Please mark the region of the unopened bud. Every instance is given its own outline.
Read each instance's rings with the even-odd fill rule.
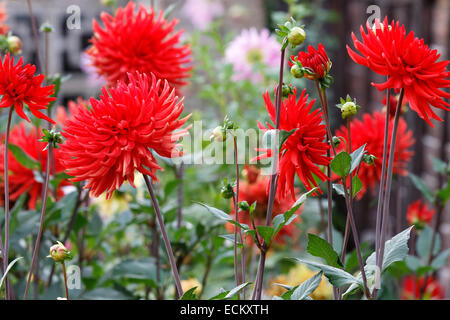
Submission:
[[[376,157],[373,155],[368,154],[364,154],[363,158],[363,162],[368,163],[366,164],[370,165],[374,164]]]
[[[292,47],[295,47],[302,44],[305,41],[306,35],[305,31],[300,27],[295,27],[293,28],[292,28],[288,35],[288,40]]]
[[[341,139],[335,136],[332,138],[333,145],[336,147],[338,147],[340,145],[341,141]]]
[[[294,64],[291,69],[291,73],[294,77],[299,79],[304,77],[304,72],[302,68],[297,64]]]
[[[341,110],[343,119],[346,119],[353,116],[357,114],[357,109],[358,109],[355,103],[353,102],[345,102],[347,103],[343,104]]]
[[[250,210],[250,206],[247,201],[241,201],[240,203],[239,201],[239,205],[238,203],[240,209],[243,211],[248,211]]]
[[[231,199],[233,197],[234,193],[233,189],[230,183],[224,183],[226,184],[222,186],[221,191],[221,196],[225,199]]]
[[[53,245],[50,249],[50,255],[46,257],[51,258],[56,262],[63,262],[66,260],[71,260],[73,257],[71,253],[61,242],[57,241],[57,244]]]
[[[7,37],[7,42],[9,51],[14,55],[21,54],[22,52],[22,42],[20,38],[16,36],[11,36]]]

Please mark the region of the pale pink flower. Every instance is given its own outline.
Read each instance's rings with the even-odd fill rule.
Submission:
[[[276,39],[266,28],[259,31],[255,28],[254,28],[244,30],[236,37],[231,41],[226,50],[225,55],[225,61],[233,65],[234,73],[233,80],[237,81],[244,80],[249,80],[253,82],[260,82],[263,78],[261,71],[261,67],[266,68],[274,68],[279,66],[281,46]]]

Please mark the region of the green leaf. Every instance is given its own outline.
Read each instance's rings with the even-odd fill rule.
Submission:
[[[313,189],[299,197],[292,207],[282,215],[277,215],[273,220],[273,233],[272,238],[274,238],[280,231],[283,227],[288,225],[294,221],[297,216],[295,214],[298,210],[306,201],[310,195],[314,193],[317,189],[318,188],[313,188]]]
[[[301,259],[295,257],[294,260],[300,263],[308,265],[316,268],[322,270],[324,274],[332,285],[336,287],[342,287],[348,285],[355,284],[362,287],[362,281],[355,277],[349,273],[341,269],[315,262]]]
[[[358,178],[360,177],[355,176],[352,180],[352,186],[353,198],[360,192],[363,186],[362,181]]]
[[[410,237],[410,233],[413,227],[408,228],[395,236],[390,240],[386,241],[385,245],[383,261],[382,268],[381,273],[394,262],[404,260],[407,255],[409,250],[408,245],[408,241]],[[367,258],[366,264],[374,266],[376,265],[376,261],[375,252]]]
[[[115,279],[125,279],[129,281],[141,283],[146,283],[156,288],[157,284],[156,269],[155,262],[153,258],[143,258],[138,260],[128,259],[122,261],[115,266],[112,271],[112,277]]]
[[[345,192],[343,186],[344,185],[338,184],[333,184],[333,188],[336,192],[337,194],[342,196],[345,197]]]
[[[433,166],[434,171],[441,174],[446,174],[447,170],[447,166],[448,166],[445,162],[440,159],[433,157],[431,159]]]
[[[350,172],[352,163],[352,159],[350,155],[346,152],[342,152],[338,154],[337,154],[331,162],[330,164],[332,171],[338,175],[338,176],[343,178],[347,176]]]
[[[430,254],[432,240],[434,231],[431,227],[427,226],[426,225],[422,231],[421,229],[416,245],[416,249],[419,256],[424,259],[428,259]],[[441,247],[441,239],[439,234],[437,234],[435,240],[434,246],[433,255],[436,255],[439,251]]]
[[[434,203],[435,198],[432,191],[431,191],[419,177],[411,173],[409,173],[409,176],[415,187],[421,192],[428,202],[433,203]]]
[[[316,273],[317,274],[305,281],[297,287],[294,291],[291,296],[291,300],[304,300],[308,299],[309,295],[314,292],[314,291],[319,285],[322,279],[323,272]]]
[[[270,245],[272,240],[272,237],[274,229],[272,227],[268,226],[256,226],[258,233],[264,240],[267,245]]]
[[[196,203],[204,207],[217,218],[222,220],[227,221],[233,220],[231,216],[223,211],[219,209],[215,208],[199,202]]]
[[[1,289],[3,284],[5,280],[7,275],[12,268],[22,257],[19,257],[10,262],[7,268],[0,281],[0,289]]]
[[[351,171],[349,172],[352,172],[358,167],[362,160],[364,155],[366,152],[365,150],[366,144],[365,144],[359,148],[352,153],[351,156]]]
[[[193,287],[184,293],[180,300],[198,300],[197,296],[196,296],[195,292],[197,289],[197,287]]]
[[[338,255],[330,244],[325,240],[313,234],[308,234],[308,241],[307,250],[311,255],[322,258],[325,260],[327,264],[336,268],[342,268],[343,266]]]
[[[443,205],[445,205],[450,197],[450,181],[448,181],[446,187],[445,187],[437,192],[437,196],[441,201]]]
[[[445,250],[435,257],[432,262],[431,265],[434,269],[439,269],[447,265],[447,263],[450,253],[450,249],[446,249],[448,250]]]
[[[29,169],[33,169],[40,170],[40,163],[34,159],[24,152],[22,148],[18,146],[13,144],[9,144],[9,149],[12,153],[18,162],[22,164],[25,167]]]
[[[226,294],[225,299],[230,299],[232,298],[245,288],[251,284],[253,283],[251,282],[246,282],[236,287],[229,291],[227,295]]]

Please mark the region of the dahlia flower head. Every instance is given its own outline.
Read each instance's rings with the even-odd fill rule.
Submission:
[[[256,207],[253,213],[255,225],[265,225],[266,221],[268,198],[267,189],[270,181],[269,177],[261,175],[259,169],[255,166],[250,166],[246,165],[242,173],[245,179],[241,181],[239,188],[239,202],[246,201],[250,206],[256,201]],[[273,217],[284,213],[290,209],[295,202],[289,197],[282,197],[276,196],[274,202]],[[285,244],[287,238],[294,238],[296,229],[295,224],[291,223],[280,230],[274,240],[274,244]],[[246,224],[253,229],[250,215],[248,211],[239,211],[239,222]],[[225,226],[230,232],[234,232],[235,226],[229,223]],[[230,204],[231,210],[231,215],[235,218],[235,212],[233,202],[232,200]],[[252,237],[248,237],[247,240],[249,244],[253,243]],[[298,215],[301,209],[297,213]]]
[[[186,0],[184,5],[182,9],[184,16],[187,17],[195,28],[201,30],[206,30],[211,23],[217,18],[222,16],[224,14],[225,10],[224,6],[221,1],[217,0]]]
[[[425,225],[430,225],[435,214],[435,210],[428,208],[428,206],[419,199],[408,206],[406,218],[409,225],[414,225],[418,230],[423,229]]]
[[[295,197],[294,179],[296,174],[308,191],[318,186],[316,178],[322,181],[328,180],[328,178],[322,171],[320,166],[327,166],[330,162],[332,158],[326,156],[327,152],[331,147],[326,142],[326,127],[323,123],[322,112],[318,109],[311,111],[315,100],[308,101],[308,96],[304,89],[297,101],[296,96],[296,89],[294,89],[294,93],[282,101],[280,113],[280,130],[289,131],[295,130],[295,132],[288,137],[281,148],[279,161],[277,169],[279,176],[277,192],[282,198],[289,193],[294,201]],[[272,102],[268,90],[264,95],[265,104],[271,120],[275,123],[275,107]],[[257,151],[262,152],[254,160],[266,159],[272,157],[272,149],[259,148]],[[258,120],[258,125],[261,130],[266,131],[275,129],[275,127],[266,122],[266,126],[262,125]]]
[[[424,277],[408,276],[403,280],[403,286],[400,298],[403,300],[417,300],[421,299],[421,291],[425,283],[422,299],[425,300],[439,300],[444,299],[444,290],[437,280],[431,276],[427,277],[426,285]]]
[[[6,24],[7,16],[8,18],[7,14],[6,7],[5,8],[6,3],[2,1],[1,3],[0,1],[0,35],[6,35],[9,30],[9,26]]]
[[[61,149],[64,155],[63,161],[67,174],[73,176],[72,181],[87,181],[85,188],[90,190],[92,196],[97,197],[105,191],[107,199],[111,198],[113,192],[127,180],[134,188],[135,170],[150,177],[157,182],[156,172],[163,169],[158,165],[153,155],[151,149],[162,157],[180,157],[182,153],[177,142],[181,138],[186,135],[189,128],[181,128],[186,122],[190,116],[180,119],[183,108],[183,100],[178,99],[174,90],[167,81],[158,80],[154,74],[148,75],[136,73],[128,75],[129,79],[126,83],[119,81],[116,87],[107,89],[103,86],[102,94],[98,100],[90,98],[90,108],[79,108],[65,123],[65,129],[62,133],[66,140]]]
[[[357,199],[361,199],[369,189],[375,190],[376,185],[380,182],[382,168],[383,150],[385,123],[386,119],[385,114],[377,111],[372,114],[368,113],[364,114],[361,120],[356,118],[350,123],[352,146],[352,153],[364,145],[366,145],[365,149],[367,153],[376,157],[372,166],[362,161],[359,171],[358,176],[363,185],[362,190],[357,194]],[[406,121],[400,117],[396,142],[393,169],[394,174],[407,175],[407,167],[414,153],[410,149],[415,143],[412,131],[408,129]],[[341,126],[335,133],[336,136],[345,139],[346,143],[341,143],[336,150],[337,152],[344,151],[347,143],[348,145],[348,131],[346,126]],[[389,124],[388,147],[388,157],[390,152],[390,146],[393,128],[393,120]],[[338,179],[335,175],[333,178]]]
[[[25,166],[16,159],[10,149],[8,157],[9,186],[10,190],[10,201],[14,202],[24,193],[28,193],[28,208],[35,209],[37,202],[41,197],[43,188],[42,179],[37,179],[37,169],[32,169]],[[40,128],[33,128],[27,129],[23,122],[13,127],[10,132],[10,144],[17,146],[30,158],[40,163],[41,168],[45,171],[47,164],[47,154],[48,150],[44,150],[47,144],[38,140],[44,135]],[[61,149],[53,149],[54,165],[55,165],[54,172],[56,175],[64,172],[64,168],[61,162]],[[4,185],[3,181],[4,167],[4,140],[0,148],[0,173],[2,177],[0,190],[1,196],[0,201],[4,201]],[[64,186],[70,185],[68,181],[64,180],[58,185],[57,192],[58,199],[64,195],[62,188]],[[51,172],[53,175],[53,168]]]
[[[47,109],[48,104],[57,99],[51,96],[54,92],[54,85],[46,86],[42,86],[45,75],[39,75],[35,76],[36,66],[28,64],[24,66],[22,56],[15,66],[14,59],[8,52],[0,66],[0,95],[3,96],[0,103],[0,108],[6,108],[13,107],[19,116],[29,122],[30,121],[23,109],[25,104],[28,106],[32,114],[38,118],[54,123],[54,121],[38,110]]]
[[[131,1],[123,8],[118,8],[114,16],[102,11],[100,18],[103,23],[104,28],[94,19],[93,24],[94,35],[90,40],[92,44],[86,51],[91,58],[93,66],[97,69],[98,74],[104,77],[110,86],[114,86],[119,79],[124,82],[128,81],[127,73],[132,73],[136,72],[148,74],[153,73],[157,79],[165,79],[173,87],[178,89],[187,84],[186,80],[190,75],[191,67],[185,66],[191,62],[191,51],[189,46],[180,44],[180,37],[184,31],[175,31],[178,20],[167,21],[162,11],[157,14],[151,6],[148,10],[140,3],[136,11],[135,3]]]
[[[301,63],[303,67],[310,69],[313,74],[305,73],[305,77],[311,80],[323,80],[329,72],[331,68],[332,64],[329,58],[323,45],[319,43],[317,51],[313,46],[309,45],[307,53],[306,51],[299,52],[298,56],[292,56],[291,59],[293,61],[296,59]],[[292,67],[294,63],[289,62],[290,66]]]
[[[260,69],[262,67],[275,68],[279,66],[281,45],[278,42],[275,37],[270,34],[269,30],[265,29],[259,31],[255,28],[245,29],[229,43],[225,53],[225,62],[232,64],[234,73],[232,77],[233,81],[238,81],[247,80],[258,83],[263,80],[263,74]]]
[[[386,16],[382,23],[377,19],[373,28],[367,23],[367,33],[361,25],[360,29],[362,40],[360,42],[352,32],[352,37],[354,45],[359,54],[347,46],[348,53],[355,62],[369,68],[376,73],[388,77],[385,83],[371,84],[381,91],[388,89],[393,89],[397,92],[404,88],[404,96],[413,110],[432,127],[434,127],[430,119],[443,120],[434,113],[432,107],[448,111],[450,104],[443,100],[450,98],[450,94],[440,89],[450,87],[450,72],[446,70],[450,61],[439,61],[440,55],[436,50],[432,50],[425,44],[423,39],[416,38],[413,31],[406,35],[405,27],[394,20],[389,24]]]

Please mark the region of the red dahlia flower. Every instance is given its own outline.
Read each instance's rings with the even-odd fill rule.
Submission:
[[[5,6],[5,2],[1,2],[0,5],[0,35],[6,35],[9,30],[9,26],[5,24],[5,23],[7,19],[7,14]]]
[[[91,108],[78,108],[72,119],[66,121],[63,136],[67,138],[62,148],[66,172],[73,177],[72,181],[80,181],[87,180],[86,189],[91,189],[92,196],[96,197],[106,191],[108,200],[112,195],[113,191],[119,188],[126,179],[134,187],[134,175],[136,170],[157,180],[156,171],[162,169],[157,163],[150,149],[163,157],[179,157],[182,153],[178,148],[177,141],[187,133],[187,128],[174,132],[185,124],[189,117],[178,119],[183,110],[183,101],[178,99],[175,95],[175,90],[170,88],[168,82],[159,80],[151,73],[151,80],[144,74],[135,73],[137,75],[129,74],[128,85],[120,80],[116,87],[108,89],[102,87],[102,95],[99,100],[91,98],[90,102]]]
[[[308,96],[304,89],[297,102],[296,99],[296,89],[293,94],[281,102],[280,123],[280,130],[291,131],[295,129],[295,132],[289,136],[283,145],[280,151],[280,158],[278,168],[279,179],[277,192],[280,197],[284,197],[287,193],[291,193],[291,198],[295,200],[294,178],[296,173],[307,189],[310,190],[318,186],[315,178],[325,181],[329,178],[320,170],[319,165],[327,166],[331,159],[325,155],[330,147],[325,141],[326,135],[326,128],[322,121],[322,114],[319,109],[311,112],[315,99],[307,103]],[[265,92],[264,97],[267,110],[272,121],[275,122],[275,108],[271,100],[268,92]],[[272,156],[272,149],[260,149],[257,151],[266,152],[253,159],[256,160],[268,158]],[[274,127],[267,122],[265,128],[258,120],[258,125],[260,129],[265,131],[274,129]]]
[[[420,200],[418,200],[408,206],[406,218],[409,225],[414,225],[419,230],[423,228],[427,224],[431,224],[435,211],[427,207],[427,205]]]
[[[38,171],[26,167],[19,162],[10,151],[8,161],[10,196],[10,200],[15,201],[24,193],[29,193],[28,207],[35,210],[37,201],[41,197],[43,186],[43,178],[37,179],[40,174]],[[47,163],[47,150],[43,150],[47,144],[38,140],[44,135],[40,129],[33,128],[27,131],[25,126],[22,122],[20,125],[12,128],[10,134],[10,143],[19,147],[27,156],[40,163],[42,169],[45,170]],[[55,173],[58,174],[64,171],[61,161],[61,149],[53,149],[55,168]],[[3,177],[4,171],[4,146],[2,143],[0,153],[0,172]],[[64,193],[61,187],[68,184],[65,180],[58,185],[57,194],[58,197],[62,197]],[[4,200],[4,186],[2,177],[2,184],[0,191],[3,194],[0,201]]]
[[[118,8],[114,17],[105,12],[101,13],[101,19],[104,25],[103,29],[95,19],[93,25],[94,35],[91,40],[92,46],[86,51],[92,58],[92,63],[97,69],[98,73],[106,78],[110,85],[114,86],[119,79],[124,82],[128,80],[127,73],[139,72],[148,74],[152,73],[159,79],[166,79],[171,86],[178,88],[188,83],[184,80],[189,77],[190,68],[183,66],[191,61],[190,55],[191,51],[188,45],[180,45],[181,31],[174,33],[174,28],[178,21],[173,19],[170,23],[165,19],[162,11],[156,14],[151,6],[148,11],[140,4],[136,15],[135,12],[136,5],[130,1],[125,8]]]
[[[310,70],[315,74],[311,75],[305,72],[305,77],[311,80],[323,80],[330,70],[332,65],[332,64],[322,44],[320,43],[317,50],[311,45],[308,46],[308,52],[299,52],[298,57],[292,56],[291,58],[293,62],[296,58],[301,63],[303,67],[311,69]],[[294,63],[289,62],[290,66],[292,67]]]
[[[36,69],[34,65],[27,64],[23,67],[23,57],[19,61],[14,67],[14,58],[8,53],[5,57],[2,64],[0,64],[0,93],[3,97],[0,103],[0,108],[14,107],[18,115],[25,120],[30,121],[24,112],[23,105],[27,104],[33,115],[40,119],[44,119],[54,124],[54,121],[39,111],[41,109],[47,109],[47,105],[57,98],[52,97],[54,85],[41,87],[45,75],[34,76]]]
[[[351,121],[351,130],[352,152],[366,144],[366,151],[370,154],[375,156],[374,164],[370,166],[362,161],[358,176],[364,185],[358,195],[358,199],[364,195],[368,188],[374,188],[376,184],[380,182],[381,176],[383,152],[384,133],[385,121],[385,115],[379,112],[371,114],[365,113],[362,120],[356,119]],[[411,130],[408,130],[407,125],[403,118],[400,118],[397,137],[393,170],[395,174],[405,175],[407,173],[406,168],[408,163],[414,153],[408,149],[413,145],[415,141]],[[336,131],[336,136],[342,137],[348,142],[348,131],[345,125]],[[393,121],[391,121],[389,126],[388,147],[388,156],[389,154],[389,148],[392,135],[393,125]],[[345,148],[345,143],[341,143],[337,151],[343,151]]]
[[[432,50],[425,44],[423,39],[416,38],[413,31],[406,35],[405,27],[394,21],[389,24],[386,17],[382,24],[377,20],[373,30],[367,23],[367,33],[360,27],[362,42],[358,40],[353,33],[352,36],[355,48],[362,54],[360,56],[347,46],[348,53],[355,62],[364,66],[381,75],[388,76],[388,80],[380,84],[372,84],[379,90],[393,89],[398,91],[403,88],[405,97],[414,111],[432,127],[431,118],[442,121],[433,111],[430,106],[448,111],[450,104],[444,101],[445,98],[450,98],[450,94],[439,89],[450,87],[450,79],[447,79],[450,75],[446,68],[450,61],[437,61],[440,56],[436,50]]]
[[[437,300],[444,299],[444,290],[438,282],[432,277],[428,277],[425,287],[423,291],[424,282],[424,278],[422,276],[419,280],[416,276],[410,277],[405,277],[403,284],[403,288],[400,299],[405,300],[416,300],[421,299],[421,291],[423,290],[422,300]]]
[[[239,189],[239,201],[247,201],[249,205],[253,204],[255,201],[257,202],[255,210],[253,214],[256,226],[261,225],[265,225],[266,221],[268,198],[267,190],[270,179],[269,177],[260,175],[258,167],[252,166],[246,166],[242,174],[247,177],[245,181],[241,181]],[[291,208],[294,203],[295,202],[288,197],[282,198],[276,195],[274,203],[273,215],[274,217],[287,211]],[[282,228],[274,240],[276,244],[284,244],[287,238],[293,238],[295,234],[296,229],[295,225],[292,223]],[[239,222],[246,224],[253,229],[250,216],[248,211],[241,211],[239,215]],[[234,232],[234,225],[229,223],[225,226],[230,232]],[[231,202],[231,213],[234,219],[235,210],[234,209],[233,202]],[[249,236],[247,241],[251,244],[253,241]]]

